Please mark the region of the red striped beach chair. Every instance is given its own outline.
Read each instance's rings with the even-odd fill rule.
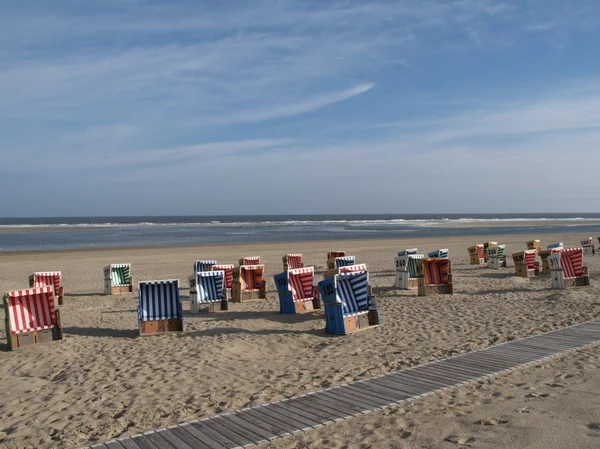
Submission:
[[[540,268],[539,262],[536,261],[537,251],[536,249],[532,249],[528,250],[511,254],[515,265],[515,276],[527,278],[532,277],[539,276],[540,272]]]
[[[288,271],[290,269],[295,269],[302,268],[304,267],[302,258],[302,254],[288,254],[284,256],[283,257],[283,263],[284,271]]]
[[[233,279],[233,274],[234,264],[218,264],[211,267],[213,271],[223,271],[225,275],[224,282],[224,293],[226,300],[230,300],[232,296],[231,295]]]
[[[55,271],[53,272],[36,272],[29,276],[29,286],[32,288],[37,288],[45,286],[52,286],[54,289],[54,297],[56,298],[58,305],[63,305],[64,297],[64,292],[61,281],[61,271]]]
[[[251,266],[255,266],[260,265],[260,257],[258,256],[247,256],[249,257],[244,257],[239,259],[239,265],[242,266],[250,265]]]
[[[526,242],[526,246],[528,250],[533,250],[540,251],[540,245],[541,243],[539,239],[533,239],[535,240],[528,241]]]
[[[232,302],[245,302],[266,299],[266,283],[263,278],[264,272],[264,265],[242,265],[233,269],[232,294]]]
[[[5,326],[7,337],[8,349],[12,350],[36,344],[49,343],[63,338],[59,310],[55,307],[53,286],[44,286],[35,288],[7,292],[4,296],[5,320]]]
[[[593,239],[594,238],[591,237],[581,240],[581,246],[583,251],[583,255],[586,256],[590,256],[595,255],[595,247],[593,243]]]
[[[131,275],[131,264],[111,264],[104,268],[104,294],[108,295],[121,294],[131,292],[133,292],[133,281]]]
[[[314,267],[303,267],[305,268],[290,269],[275,276],[275,282],[279,296],[280,304],[280,313],[294,314],[311,312],[321,308],[320,301],[317,288],[314,284]]]
[[[548,256],[548,261],[550,266],[552,278],[552,289],[563,289],[568,287],[583,286],[589,286],[590,282],[588,268],[583,265],[583,248],[569,248],[555,253]]]
[[[451,263],[449,259],[439,259],[427,258],[417,261],[418,279],[418,296],[423,296],[443,294],[453,294],[453,287],[451,269]]]
[[[485,263],[485,259],[484,246],[483,244],[477,244],[473,246],[468,248],[468,252],[470,257],[470,265],[479,265]]]

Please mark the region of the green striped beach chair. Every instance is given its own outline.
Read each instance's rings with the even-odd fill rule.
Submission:
[[[131,264],[111,264],[104,268],[104,294],[109,295],[128,293],[133,291],[133,283],[131,275]]]

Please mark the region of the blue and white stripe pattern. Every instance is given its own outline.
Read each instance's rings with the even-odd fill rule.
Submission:
[[[148,321],[174,319],[183,319],[183,310],[181,304],[178,280],[163,280],[159,281],[145,281],[139,283],[139,321]]]
[[[210,271],[212,270],[212,266],[217,264],[217,260],[196,260],[194,264],[194,273]]]
[[[440,250],[433,251],[428,253],[428,258],[441,258],[443,259],[448,258],[449,252],[449,250],[447,249],[438,249]]]
[[[547,249],[552,249],[559,248],[563,247],[563,242],[559,242],[557,243],[551,244],[547,246]]]
[[[368,310],[369,306],[368,287],[368,271],[357,272],[341,273],[336,276],[336,285],[337,301],[342,303],[344,316]]]
[[[344,267],[347,266],[354,265],[355,261],[355,256],[345,256],[343,257],[339,257],[335,258],[336,268]]]
[[[406,249],[398,252],[398,256],[414,255],[418,254],[418,250],[417,248],[414,248],[410,249]]]
[[[200,272],[196,273],[197,283],[196,282],[197,302],[202,303],[219,302],[224,299],[223,292],[223,287],[225,272],[223,271],[212,271],[208,272]]]

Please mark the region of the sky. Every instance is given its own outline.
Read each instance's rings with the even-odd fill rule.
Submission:
[[[600,5],[597,0],[529,0],[513,1],[473,0],[326,1],[288,0],[219,1],[211,0],[19,0],[0,3],[0,217],[38,216],[405,213],[600,212]]]

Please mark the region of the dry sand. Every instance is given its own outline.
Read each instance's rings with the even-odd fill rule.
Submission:
[[[370,376],[596,318],[600,313],[600,257],[585,258],[592,274],[592,287],[559,291],[549,290],[550,279],[515,279],[510,268],[494,271],[468,265],[467,247],[484,239],[476,237],[242,245],[0,254],[0,268],[3,291],[25,287],[32,271],[62,270],[66,295],[61,312],[65,334],[64,341],[14,352],[0,352],[1,397],[0,412],[0,444],[8,448],[69,448],[282,398]],[[598,392],[598,371],[587,370],[598,366],[598,350],[590,350],[542,365],[545,369],[530,369],[482,385],[478,384],[357,419],[354,423],[335,424],[324,429],[271,443],[268,447],[450,447],[464,443],[476,447],[524,447],[543,440],[559,448],[578,437],[576,448],[599,442],[597,426],[598,399],[585,392]],[[132,262],[134,280],[179,278],[184,287],[194,259],[215,258],[221,263],[233,263],[242,255],[260,255],[267,268],[268,300],[258,303],[232,304],[228,312],[185,318],[185,334],[137,338],[136,295],[102,296],[102,268],[109,263]],[[298,316],[280,316],[272,276],[281,271],[281,255],[290,252],[303,252],[305,261],[322,272],[327,250],[342,249],[368,264],[371,282],[379,299],[382,327],[343,337],[326,336],[322,313]],[[416,292],[393,290],[393,258],[398,249],[416,246],[424,253],[441,247],[450,249],[456,293],[453,297],[416,297]],[[508,253],[524,249],[525,236],[488,236],[507,245]],[[578,245],[581,235],[536,236],[545,244],[561,240],[568,246]]]

